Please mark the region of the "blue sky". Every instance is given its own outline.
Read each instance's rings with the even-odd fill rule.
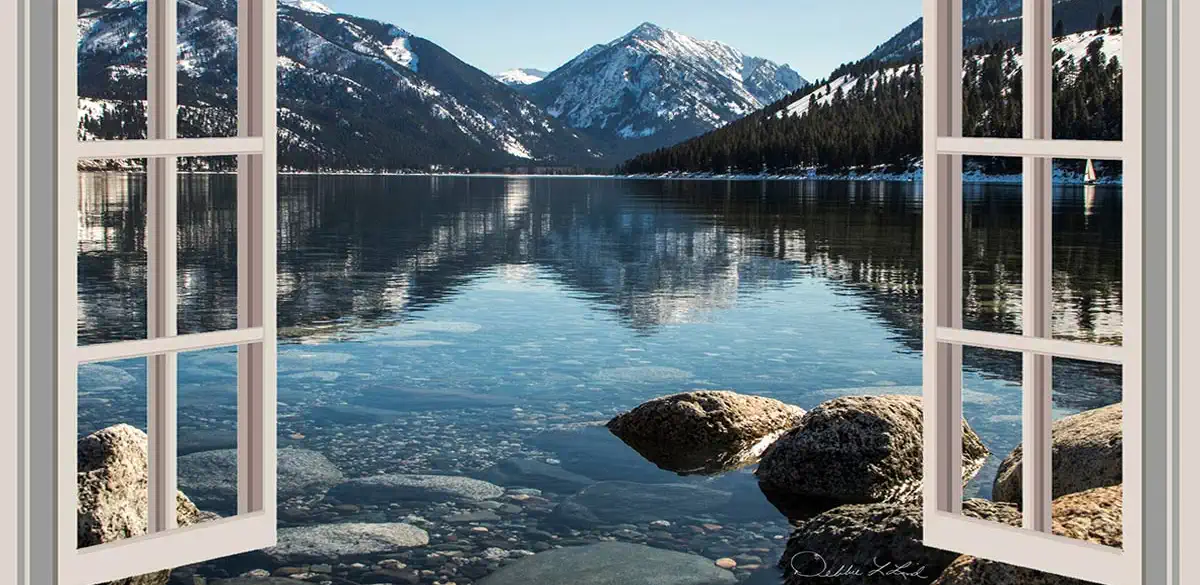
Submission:
[[[596,2],[573,0],[321,0],[334,10],[387,21],[436,43],[475,66],[492,73],[516,67],[555,68],[592,45],[617,38],[646,20],[696,37],[724,42],[750,54],[790,64],[809,80],[824,77],[839,64],[860,58],[921,15],[921,0],[748,0],[719,2],[688,0],[603,0]]]

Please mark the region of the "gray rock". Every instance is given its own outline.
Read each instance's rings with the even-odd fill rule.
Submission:
[[[673,520],[689,516],[719,511],[731,502],[732,493],[690,484],[642,484],[630,482],[615,481],[598,483],[582,490],[569,498],[556,508],[555,517],[568,525],[583,527],[598,524],[646,523],[657,520]]]
[[[711,560],[695,555],[652,548],[634,544],[610,542],[585,546],[557,549],[537,554],[514,563],[479,581],[480,585],[731,585],[738,582],[731,572],[716,567]]]
[[[1052,492],[1054,498],[1095,488],[1122,484],[1123,468],[1122,443],[1123,409],[1122,403],[1110,406],[1081,413],[1055,422],[1052,429]],[[1023,450],[1018,446],[1001,464],[993,485],[993,500],[1020,503],[1022,499],[1022,470]]]
[[[507,487],[529,487],[556,493],[573,493],[596,482],[591,478],[568,471],[559,466],[528,459],[512,458],[500,462],[486,469],[479,474],[479,478]]]
[[[237,509],[237,449],[227,449],[189,454],[178,458],[179,487],[191,495],[201,507],[230,515],[235,514]],[[278,450],[277,477],[278,498],[282,501],[293,497],[320,495],[343,480],[342,472],[321,453],[300,449],[284,448]]]
[[[353,479],[344,482],[329,490],[327,498],[343,503],[370,504],[384,504],[401,501],[439,501],[450,500],[470,502],[499,498],[505,491],[498,486],[481,480],[457,476],[429,475],[408,475],[392,474]]]
[[[706,391],[679,394],[654,399],[612,419],[607,426],[610,431],[647,459],[664,469],[682,474],[715,474],[743,467],[756,462],[769,445],[782,434],[800,423],[805,410],[770,398],[738,394],[730,391]]]
[[[786,500],[838,503],[908,502],[919,500],[921,494],[924,450],[922,398],[913,396],[882,395],[843,397],[823,403],[805,416],[800,425],[776,441],[764,456],[757,471],[760,487],[790,515]],[[990,454],[979,437],[963,420],[963,475],[966,482],[979,471]]]
[[[278,530],[278,546],[266,549],[262,552],[279,564],[293,563],[308,560],[318,561],[389,553],[408,548],[426,546],[429,542],[429,534],[422,529],[403,523],[343,523],[284,528]]]
[[[82,438],[78,443],[78,472],[77,545],[82,548],[140,536],[148,533],[148,439],[145,433],[131,426],[122,424],[107,428]],[[176,514],[180,526],[189,526],[200,521],[201,513],[183,492],[178,492],[176,499]],[[109,585],[163,585],[169,580],[170,570],[114,581]]]
[[[443,518],[450,523],[463,523],[486,522],[497,522],[501,520],[500,516],[494,512],[489,510],[480,510],[482,511],[469,512],[450,515]]]
[[[1052,532],[1057,535],[1117,548],[1121,547],[1123,542],[1123,487],[1118,485],[1069,494],[1054,500],[1052,508]],[[1082,581],[964,555],[955,560],[940,576],[934,585],[1088,585]]]
[[[955,553],[925,547],[922,542],[922,507],[915,503],[874,503],[844,505],[817,515],[796,527],[779,564],[787,576],[786,585],[798,585],[812,582],[811,577],[827,569],[832,571],[841,566],[861,568],[863,575],[887,564],[887,571],[897,568],[909,575],[908,579],[896,579],[907,583],[926,584],[937,578],[956,557]],[[982,500],[964,501],[964,515],[1019,526],[1021,522],[1021,515],[1014,506]],[[860,585],[863,581],[862,574],[851,574],[819,579],[832,585]]]

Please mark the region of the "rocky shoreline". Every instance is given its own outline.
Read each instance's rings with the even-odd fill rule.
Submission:
[[[803,583],[806,555],[816,550],[845,564],[880,559],[924,567],[903,582],[946,585],[1071,584],[1076,582],[926,548],[920,542],[920,508],[922,423],[920,399],[909,396],[853,396],[834,399],[808,411],[773,400],[722,391],[699,391],[655,399],[600,426],[569,426],[550,433],[573,433],[581,453],[566,461],[532,456],[513,445],[497,445],[508,456],[476,471],[415,473],[371,467],[369,461],[342,470],[320,451],[290,447],[279,450],[280,544],[272,549],[124,581],[118,585],[280,585],[288,583],[452,585],[537,583],[543,585]],[[1120,547],[1120,405],[1065,418],[1055,424],[1055,533]],[[145,533],[145,434],[121,425],[100,431],[80,440],[80,535],[89,545]],[[236,452],[217,450],[180,457],[180,519],[187,524],[233,511]],[[1009,455],[996,482],[996,501],[972,500],[964,504],[965,515],[1011,525],[1021,524],[1010,479],[1020,476],[1020,450]],[[978,472],[989,451],[964,419],[964,481]],[[610,432],[629,445],[628,455],[587,450]],[[675,472],[676,482],[642,471],[638,463]],[[769,499],[745,497],[756,484]]]

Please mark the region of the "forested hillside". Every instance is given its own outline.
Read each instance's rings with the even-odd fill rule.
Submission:
[[[922,140],[922,66],[916,58],[906,62],[867,60],[840,68],[813,89],[803,90],[733,124],[690,141],[636,157],[621,167],[623,172],[633,174],[676,172],[709,173],[839,173],[849,170],[906,171],[920,164]],[[1054,125],[1056,138],[1119,139],[1121,135],[1122,98],[1121,35],[1119,25],[1060,37],[1055,40]],[[964,134],[969,136],[1020,137],[1022,129],[1022,78],[1018,47],[999,41],[973,47],[964,58]],[[1007,172],[1019,169],[1019,160],[981,161],[985,172]]]

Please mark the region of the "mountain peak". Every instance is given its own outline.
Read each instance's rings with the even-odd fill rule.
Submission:
[[[547,76],[549,72],[533,68],[519,68],[508,70],[495,75],[495,78],[506,85],[517,87],[529,85],[539,82]]]
[[[628,34],[627,37],[636,38],[658,39],[667,31],[654,23],[648,22],[644,22]]]

